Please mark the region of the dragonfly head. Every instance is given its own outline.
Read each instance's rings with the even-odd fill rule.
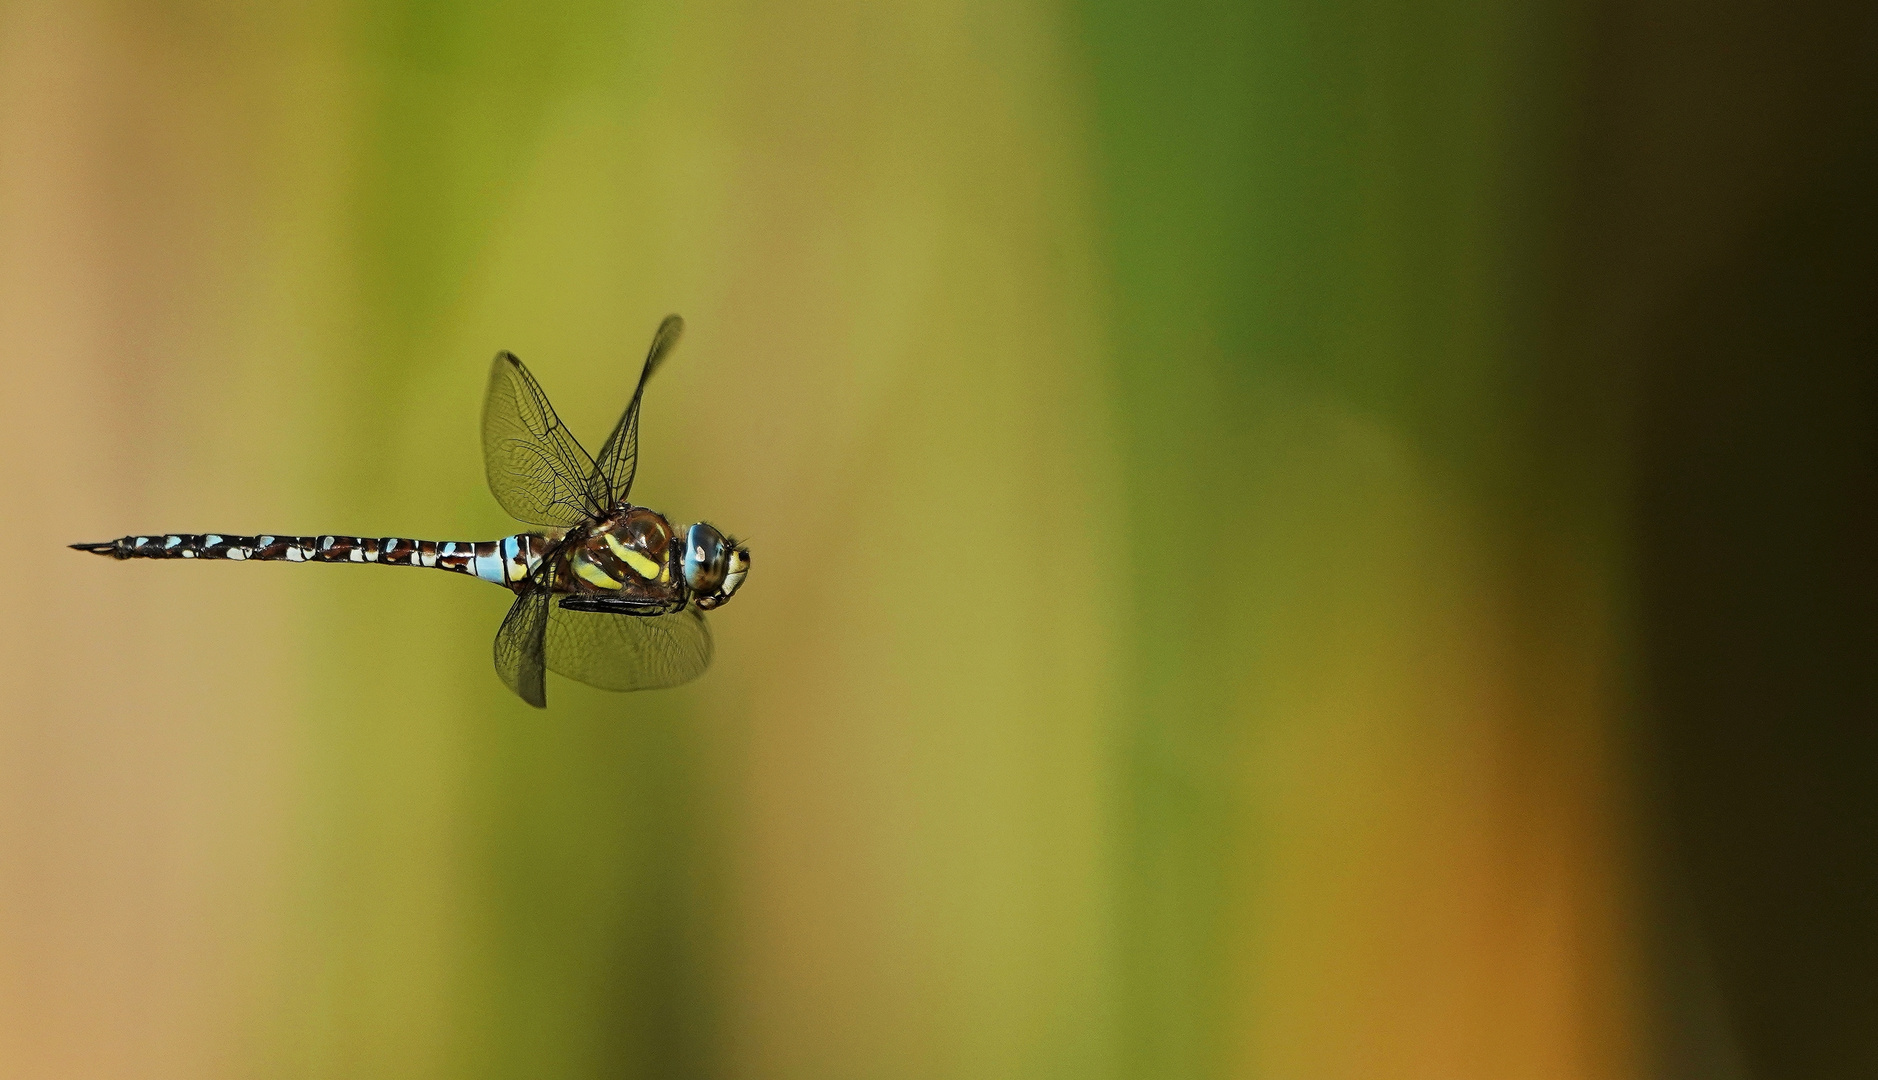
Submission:
[[[707,611],[726,603],[742,584],[748,570],[750,560],[747,546],[721,533],[708,523],[696,523],[688,530],[682,566],[684,579],[699,607]]]

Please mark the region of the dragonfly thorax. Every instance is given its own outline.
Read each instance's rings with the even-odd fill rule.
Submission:
[[[651,605],[682,608],[688,596],[679,566],[681,554],[672,527],[662,515],[645,507],[621,506],[612,515],[587,527],[562,548],[560,572],[554,574],[555,590],[579,595],[615,597]]]

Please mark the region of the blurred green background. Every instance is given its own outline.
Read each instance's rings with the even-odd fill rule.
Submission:
[[[1878,793],[1878,421],[1877,21],[1859,6],[1479,0],[1174,3],[236,4],[12,0],[0,6],[0,546],[12,571],[0,612],[0,1073],[8,1077],[1866,1077],[1878,1068]],[[500,347],[523,356],[591,448],[621,409],[654,326],[677,310],[691,331],[647,399],[636,501],[752,538],[749,585],[716,617],[717,666],[684,690],[619,697],[551,678],[545,715],[507,694],[489,660],[506,593],[454,577],[371,568],[105,563],[60,547],[135,531],[324,532],[482,540],[514,531],[484,489],[476,423],[487,360]]]

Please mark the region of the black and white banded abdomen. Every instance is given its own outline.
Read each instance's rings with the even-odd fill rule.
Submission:
[[[123,537],[111,542],[71,545],[76,548],[120,559],[138,558],[347,563],[366,563],[441,569],[470,575],[496,584],[511,585],[524,579],[540,560],[549,542],[541,535],[524,533],[494,541],[474,542],[416,540],[396,537],[374,538],[330,535],[312,536],[205,534],[166,534]]]

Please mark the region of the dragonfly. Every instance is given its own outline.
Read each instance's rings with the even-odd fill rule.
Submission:
[[[505,685],[533,707],[546,707],[546,670],[605,690],[630,691],[676,687],[700,676],[710,664],[714,645],[705,613],[726,604],[747,578],[750,547],[706,522],[691,524],[681,538],[665,515],[628,501],[637,468],[639,416],[646,386],[683,335],[684,320],[671,314],[654,335],[634,393],[597,456],[590,455],[559,418],[540,384],[514,354],[500,351],[492,363],[482,415],[482,442],[487,481],[496,500],[514,519],[543,528],[489,541],[435,541],[390,537],[189,534],[135,535],[70,547],[117,559],[186,559],[374,564],[431,568],[466,574],[511,590],[515,598],[494,639],[494,667]]]

